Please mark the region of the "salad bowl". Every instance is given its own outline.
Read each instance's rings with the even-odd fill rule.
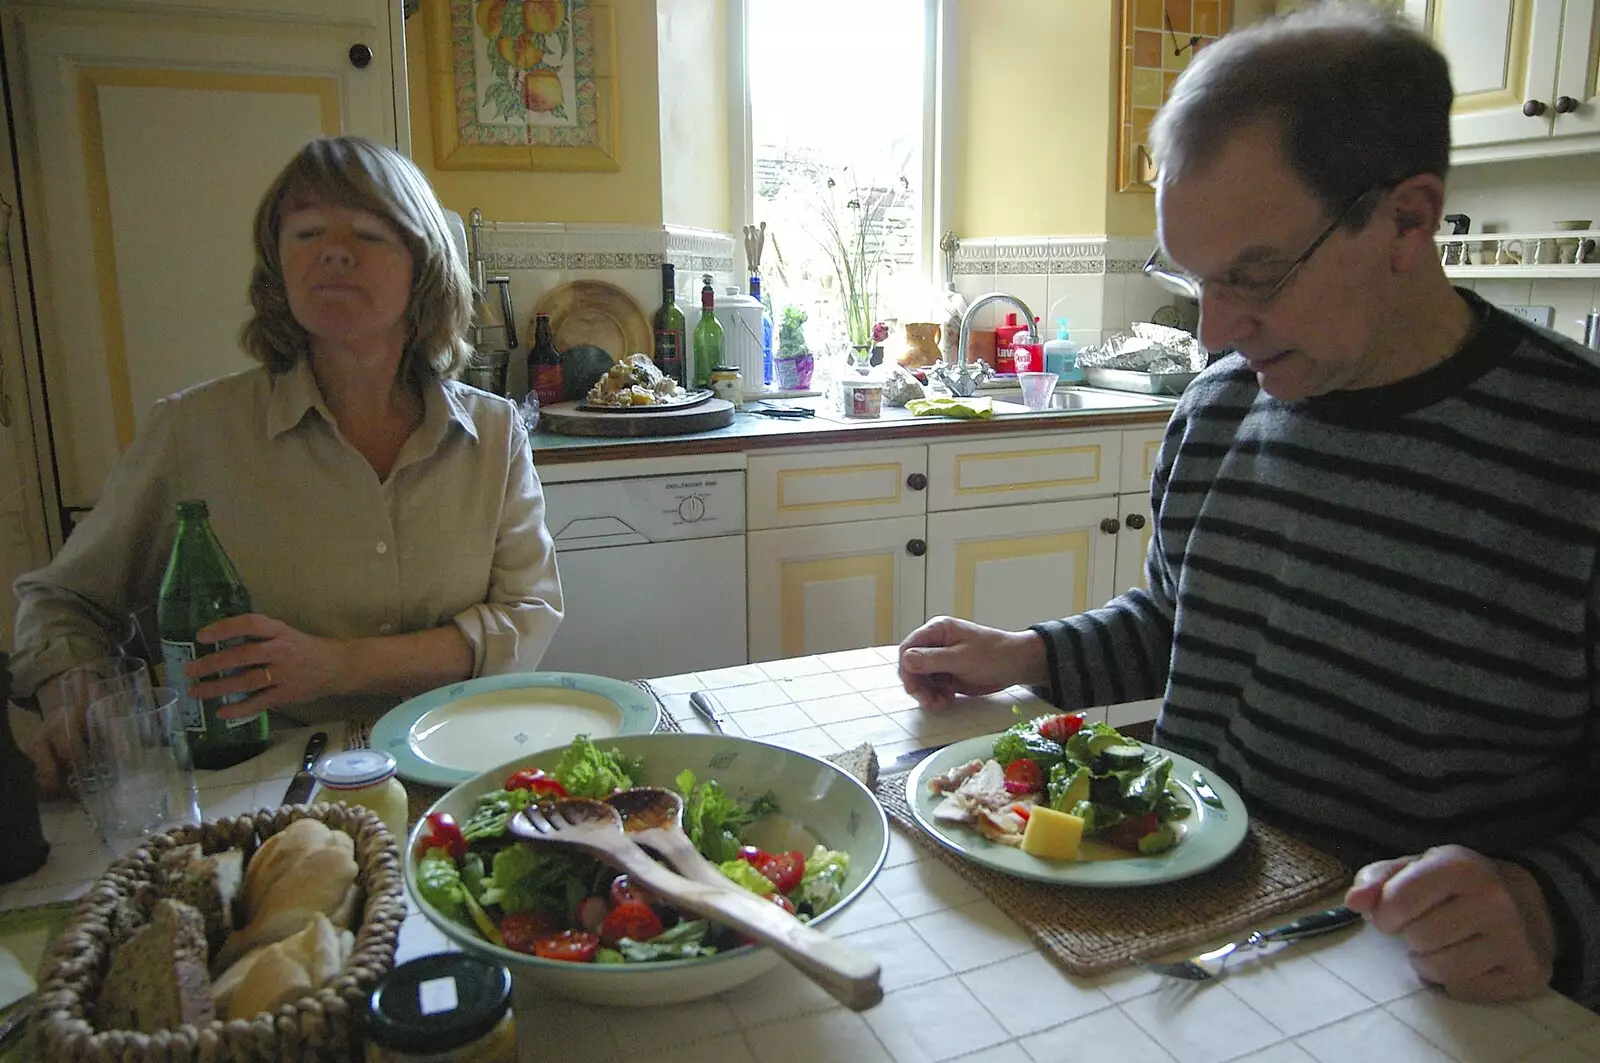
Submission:
[[[657,733],[599,739],[597,745],[643,761],[643,769],[632,779],[636,785],[675,788],[678,775],[688,770],[700,781],[715,780],[736,802],[747,803],[769,794],[783,814],[775,821],[756,822],[751,829],[779,827],[789,838],[747,837],[752,844],[778,849],[806,848],[814,842],[848,854],[849,866],[838,901],[811,921],[822,931],[864,892],[884,864],[889,844],[888,822],[880,804],[860,781],[828,761],[771,744],[728,735]],[[419,886],[418,867],[427,845],[428,816],[413,829],[406,851],[405,878],[411,897],[425,916],[462,949],[508,967],[515,976],[568,999],[613,1006],[652,1006],[700,999],[746,983],[781,962],[773,950],[746,945],[706,956],[639,963],[580,963],[540,957],[492,943],[471,926],[438,909]],[[554,772],[567,747],[563,746],[525,755],[461,783],[441,797],[429,810],[465,824],[483,796],[502,789],[508,777],[527,768]]]

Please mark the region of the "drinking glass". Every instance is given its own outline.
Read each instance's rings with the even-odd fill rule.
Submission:
[[[178,711],[179,689],[159,686],[144,691],[124,685],[92,703],[87,714],[91,752],[103,775],[101,835],[118,850],[153,832],[180,824],[199,822],[198,791]]]
[[[88,737],[87,714],[93,702],[114,694],[147,702],[151,700],[152,683],[145,661],[136,657],[116,656],[94,660],[68,670],[51,682],[42,693],[41,705],[44,710],[52,748],[68,765],[67,786],[83,807],[92,824],[98,829],[102,819],[102,794],[107,785],[105,766],[94,757]]]

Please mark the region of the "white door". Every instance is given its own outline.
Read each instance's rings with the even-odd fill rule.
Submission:
[[[316,134],[360,133],[395,146],[398,142],[388,4],[372,0],[361,5],[371,22],[263,21],[20,8],[8,13],[5,30],[23,169],[34,293],[38,306],[43,373],[63,507],[92,507],[108,469],[156,398],[251,364],[237,347],[238,328],[249,313],[246,292],[252,263],[251,220],[258,199],[289,157]],[[372,54],[359,68],[350,53],[360,44]]]
[[[1100,606],[1112,596],[1118,534],[1106,522],[1116,517],[1114,498],[1091,499],[930,514],[928,521],[927,607],[929,615],[948,614],[1007,629],[1021,629],[1039,621],[1059,618]]]
[[[923,620],[925,521],[921,516],[748,532],[749,660],[762,661],[896,643]]]
[[[1452,112],[1452,140],[1454,147],[1548,138],[1556,118],[1553,94],[1562,35],[1563,0],[1406,0],[1405,11],[1422,24],[1449,61],[1456,97]],[[1530,117],[1522,109],[1531,102],[1543,111]]]
[[[1600,132],[1600,0],[1567,0],[1562,28],[1560,57],[1552,106],[1557,112],[1553,125],[1553,136],[1560,137]]]
[[[1145,492],[1130,492],[1119,496],[1117,500],[1119,529],[1117,535],[1115,574],[1113,596],[1134,587],[1147,588],[1145,563],[1153,531],[1149,494]]]

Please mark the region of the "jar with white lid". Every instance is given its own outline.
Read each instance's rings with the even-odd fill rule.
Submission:
[[[407,834],[408,802],[406,791],[396,775],[396,761],[388,754],[374,749],[354,749],[331,754],[318,761],[312,770],[321,787],[316,800],[367,808],[376,813],[394,837],[397,844],[403,846]]]

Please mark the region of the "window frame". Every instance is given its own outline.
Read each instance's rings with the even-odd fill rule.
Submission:
[[[953,132],[956,128],[957,10],[958,0],[923,0],[925,33],[924,43],[923,136],[920,209],[919,277],[927,284],[937,286],[943,282],[939,245],[940,235],[952,227],[957,167]],[[736,247],[741,247],[744,226],[759,224],[754,207],[755,191],[748,46],[749,0],[728,0],[727,27],[728,59],[728,96],[729,220]],[[743,269],[742,255],[736,254],[736,266]]]

